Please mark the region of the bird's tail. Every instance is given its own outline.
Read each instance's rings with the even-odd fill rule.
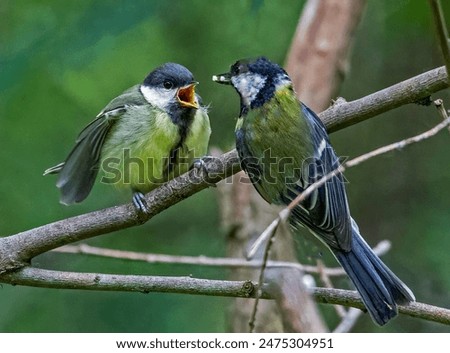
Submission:
[[[348,252],[333,250],[335,256],[346,272],[360,294],[367,309],[374,321],[380,325],[384,325],[391,319],[397,315],[397,304],[405,304],[415,300],[414,294],[379,258],[373,251],[357,231],[357,227],[353,227],[352,250]]]

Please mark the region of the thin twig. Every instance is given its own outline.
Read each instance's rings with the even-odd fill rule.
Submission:
[[[445,120],[449,117],[447,112],[444,106],[442,99],[438,99],[434,102],[437,109],[443,120]],[[450,133],[450,125],[448,129]]]
[[[79,244],[77,245],[68,245],[52,250],[52,252],[90,255],[118,259],[134,261],[141,261],[149,263],[159,263],[175,265],[191,265],[234,268],[260,268],[263,262],[259,260],[248,261],[240,258],[227,258],[200,256],[186,256],[146,253],[97,247],[86,244]],[[303,265],[298,263],[282,261],[269,261],[267,263],[267,267],[272,269],[279,268],[284,268],[297,269],[303,272],[315,274],[323,272],[329,277],[345,275],[345,271],[340,267],[325,267],[319,270],[317,266],[309,265]],[[372,249],[376,254],[381,257],[389,251],[391,247],[390,241],[386,240],[382,240]]]
[[[275,219],[264,231],[256,240],[252,245],[246,255],[246,259],[251,260],[256,255],[261,246],[265,245],[268,240],[272,238],[274,234],[277,230],[281,222],[286,221],[289,216],[289,212],[285,212],[281,211],[279,214],[279,220]]]
[[[439,0],[429,0],[431,8],[436,31],[440,46],[444,61],[446,69],[448,74],[450,74],[450,48],[448,32],[446,26],[444,14]]]
[[[339,324],[333,331],[333,333],[345,333],[350,332],[350,331],[356,323],[357,320],[360,316],[364,312],[360,310],[352,307],[347,311],[345,316],[343,318]]]
[[[266,246],[262,263],[259,276],[256,293],[256,297],[254,303],[252,312],[249,321],[249,329],[250,333],[253,333],[255,328],[255,324],[258,305],[260,297],[262,294],[262,288],[264,281],[264,275],[268,260],[272,243],[273,245],[274,236],[276,233],[276,229],[274,229],[270,236]]]
[[[140,261],[151,263],[161,263],[175,265],[192,265],[233,268],[260,268],[262,264],[262,260],[255,260],[249,261],[239,258],[225,258],[201,256],[185,256],[161,254],[143,253],[139,252],[111,249],[101,248],[84,244],[77,245],[68,245],[52,250],[53,252],[91,255],[125,260]],[[282,261],[268,261],[267,267],[272,268],[287,268],[298,269],[304,272],[313,273],[318,273],[317,267],[310,265],[303,265],[298,263]],[[341,267],[323,268],[323,270],[329,276],[340,276],[346,274]],[[384,255],[384,251],[377,255]],[[387,242],[386,240],[379,243]]]
[[[325,272],[325,268],[326,268],[322,260],[317,260],[317,267],[319,271],[320,278],[323,284],[326,288],[334,288],[334,287],[329,277]],[[347,314],[347,313],[344,307],[340,305],[333,305],[334,308],[336,312],[340,318],[344,318]]]
[[[372,151],[347,161],[334,170],[311,185],[302,193],[297,196],[287,207],[291,211],[300,203],[310,196],[313,192],[335,176],[342,173],[347,169],[358,165],[372,158],[396,150],[400,150],[409,145],[415,143],[417,143],[434,136],[439,132],[450,125],[450,118],[446,116],[444,121],[427,131],[415,136],[384,146]],[[434,102],[438,108],[443,106],[442,100],[440,98]],[[440,113],[442,109],[445,113],[445,108],[439,109]]]

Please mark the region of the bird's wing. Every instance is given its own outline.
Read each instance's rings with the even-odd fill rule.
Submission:
[[[294,209],[293,213],[294,219],[305,225],[331,247],[348,251],[351,249],[352,229],[351,219],[344,184],[345,181],[342,174],[338,174],[329,180],[323,185],[314,191],[309,198],[305,200],[302,204]],[[326,130],[322,122],[312,110],[302,104],[302,112],[310,123],[315,154],[313,159],[309,163],[307,173],[303,172],[294,187],[288,190],[288,199],[293,199],[298,193],[303,191],[310,185],[339,167],[339,160],[330,144]]]
[[[145,100],[139,92],[139,84],[130,88],[114,99],[97,115],[96,119],[84,128],[78,136],[74,147],[67,158],[66,161],[48,169],[43,174],[60,174],[56,186],[61,190],[61,203],[68,205],[83,201],[88,195],[91,190],[98,172],[101,153],[102,148],[109,131],[114,124],[127,110],[131,106],[140,105],[145,104]]]
[[[61,195],[60,202],[66,205],[83,201],[90,192],[98,172],[102,146],[107,135],[117,118],[127,110],[124,105],[113,110],[105,111],[87,126],[82,131],[78,137],[75,145],[60,170],[56,186],[60,189]]]
[[[127,111],[130,106],[141,105],[145,103],[142,97],[137,91],[139,86],[134,86],[113,100],[97,115],[96,119],[84,128],[79,135],[73,148],[65,162],[61,163],[54,167],[47,169],[44,175],[49,174],[60,173],[56,186],[60,189],[61,195],[60,201],[64,204],[70,204],[83,201],[90,193],[98,172],[102,147],[111,128],[118,119]]]
[[[248,144],[245,143],[244,132],[241,128],[235,131],[236,141],[236,148],[238,152],[242,169],[246,172],[251,182],[257,191],[264,200],[269,203],[272,203],[271,197],[267,193],[262,184],[263,178],[264,178],[259,161],[258,160]]]

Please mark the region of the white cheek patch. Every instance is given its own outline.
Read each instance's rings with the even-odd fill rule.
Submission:
[[[283,75],[279,75],[274,82],[276,89],[278,89],[288,85],[291,85],[292,83],[292,82],[288,76],[284,74]]]
[[[157,88],[141,85],[140,90],[144,97],[147,102],[152,105],[160,109],[165,111],[171,101],[173,101],[176,94],[174,90],[168,90],[161,88]]]
[[[233,85],[240,93],[242,98],[245,105],[249,106],[256,97],[260,90],[265,86],[266,78],[260,75],[253,73],[248,72],[246,73],[232,77],[231,80]]]

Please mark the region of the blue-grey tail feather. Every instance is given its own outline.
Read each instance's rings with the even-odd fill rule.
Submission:
[[[334,254],[339,262],[345,270],[360,294],[367,309],[374,321],[380,325],[384,325],[391,319],[397,315],[397,304],[405,304],[415,300],[413,293],[378,257],[359,234],[356,229],[353,229],[352,250],[348,252],[341,251],[333,249]]]

